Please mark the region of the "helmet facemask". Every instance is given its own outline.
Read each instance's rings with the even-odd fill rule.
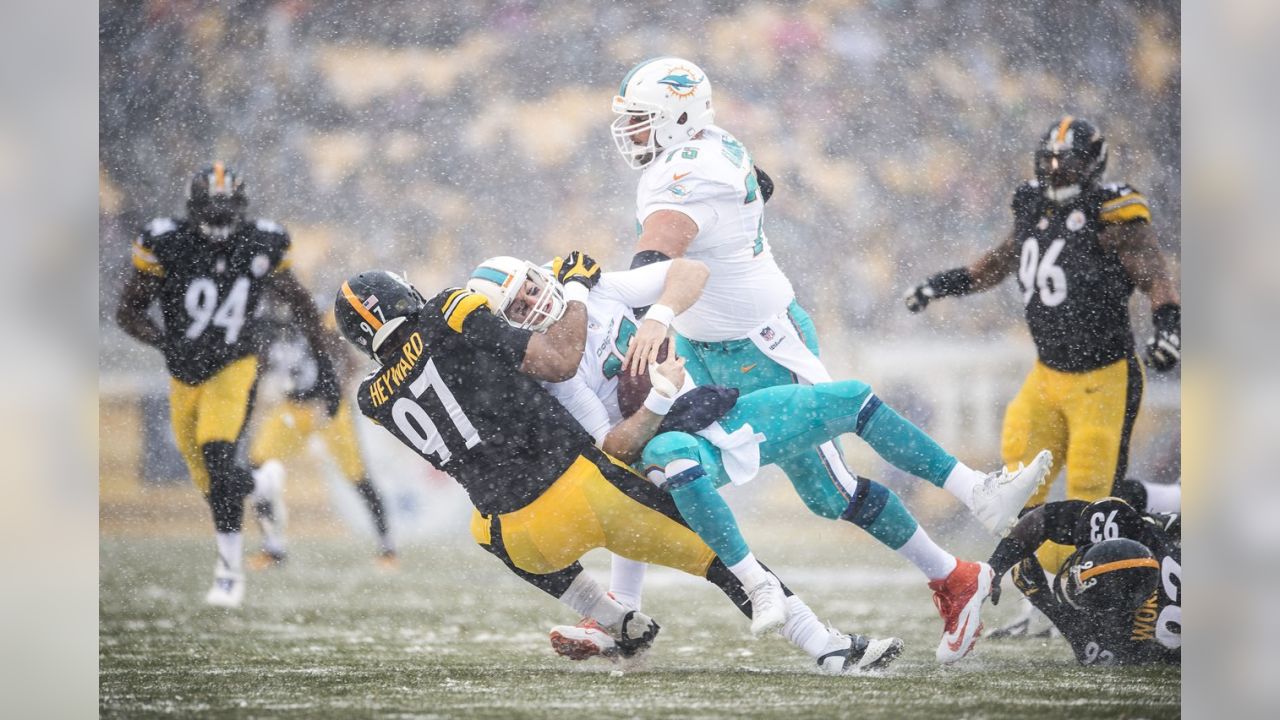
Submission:
[[[1035,155],[1035,175],[1046,197],[1056,203],[1063,203],[1076,197],[1087,187],[1099,181],[1106,166],[1109,147],[1101,134],[1090,122],[1069,117],[1064,118],[1045,135]]]
[[[243,182],[235,171],[219,161],[202,169],[192,178],[187,190],[187,205],[188,217],[198,225],[202,234],[212,239],[223,240],[227,238],[242,219],[248,202]]]
[[[661,148],[657,143],[658,129],[670,122],[661,109],[644,103],[628,102],[619,95],[614,100],[613,111],[620,116],[611,123],[611,133],[616,147],[632,169],[642,169],[651,163],[657,156]],[[645,143],[637,143],[633,137],[648,132]]]
[[[467,284],[468,289],[483,294],[488,298],[491,311],[511,326],[536,332],[543,332],[563,316],[566,306],[562,286],[547,269],[529,262],[507,257],[498,257],[484,262],[476,270]]]

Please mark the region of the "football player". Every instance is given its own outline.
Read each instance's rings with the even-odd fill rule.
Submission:
[[[585,298],[601,273],[592,259],[575,251],[562,264],[556,286],[527,310],[528,328],[513,327],[489,312],[485,295],[464,289],[449,288],[428,301],[398,275],[379,271],[363,273],[343,284],[334,303],[341,333],[380,365],[360,384],[358,400],[361,411],[466,489],[475,508],[471,525],[472,536],[518,575],[608,631],[617,654],[630,657],[647,648],[658,632],[658,624],[639,611],[623,607],[583,571],[578,558],[597,546],[642,562],[656,562],[712,581],[750,618],[752,604],[740,582],[687,525],[671,499],[625,465],[597,448],[592,437],[537,381],[559,382],[572,378],[580,361],[587,328]],[[901,640],[857,638],[833,656],[835,665],[861,669],[887,666],[901,649]]]
[[[1172,369],[1180,359],[1180,303],[1178,287],[1157,245],[1147,201],[1141,193],[1125,183],[1101,183],[1109,152],[1106,140],[1095,124],[1067,115],[1051,125],[1035,153],[1035,179],[1019,185],[1012,196],[1013,226],[1004,241],[971,265],[937,273],[906,294],[907,308],[919,313],[935,298],[965,295],[994,287],[1015,271],[1038,358],[1023,385],[1006,409],[1002,433],[1002,455],[1007,466],[1026,461],[1045,446],[1055,453],[1051,479],[1066,465],[1066,497],[1090,501],[1112,494],[1126,474],[1130,436],[1142,396],[1145,375],[1135,351],[1128,307],[1135,286],[1149,297],[1155,334],[1146,344],[1146,364],[1161,373]],[[1048,543],[1039,553],[1042,566],[1055,573],[1071,549]],[[1048,483],[1030,499],[1029,506],[1044,502],[1050,488]]]
[[[1141,514],[1122,499],[1110,497],[1091,503],[1078,500],[1047,503],[1028,512],[997,547],[988,561],[999,577],[1012,568],[1015,585],[1061,632],[1070,643],[1078,661],[1085,665],[1164,663],[1181,664],[1181,599],[1180,515]],[[1046,541],[1076,547],[1054,580],[1047,580],[1035,553]],[[999,602],[998,580],[992,603]]]
[[[242,520],[247,495],[263,506],[265,522],[283,520],[282,479],[271,464],[255,473],[237,459],[237,445],[250,413],[258,371],[256,310],[262,291],[269,286],[292,308],[297,325],[316,349],[319,362],[317,390],[336,411],[339,390],[316,307],[289,267],[289,237],[284,228],[270,220],[245,218],[248,200],[243,179],[220,161],[199,170],[188,185],[186,218],[161,217],[148,222],[132,247],[133,270],[124,285],[116,319],[125,332],[162,352],[170,377],[170,413],[175,440],[194,483],[209,503],[213,517],[218,557],[207,602],[215,606],[238,607],[244,596]],[[159,305],[162,322],[158,324],[148,313],[153,302]]]
[[[632,268],[681,256],[704,262],[711,270],[702,295],[690,309],[677,317],[665,306],[650,308],[633,341],[628,371],[641,373],[666,338],[668,326],[676,331],[676,351],[696,385],[722,385],[747,393],[778,385],[823,383],[833,380],[819,359],[817,333],[807,312],[797,303],[793,287],[774,260],[764,224],[764,205],[773,183],[764,183],[745,145],[715,123],[710,80],[700,67],[683,58],[662,57],[642,62],[626,73],[611,107],[617,116],[610,129],[617,149],[632,168],[642,170],[637,191],[636,223],[640,233]],[[876,447],[912,448],[918,475],[955,496],[994,532],[1002,532],[1039,481],[1032,453],[1025,459],[1032,471],[1006,477],[992,489],[986,475],[962,464],[889,408],[879,405],[882,421],[866,425],[862,437]],[[864,486],[846,466],[836,443],[824,441],[817,450],[778,461],[810,511],[829,519],[855,520]],[[939,655],[952,659],[945,637],[960,632],[960,617],[978,589],[987,587],[989,570],[978,563],[961,563],[936,580],[936,601],[946,625]],[[894,544],[900,547],[931,542],[922,534]]]
[[[807,633],[805,622],[816,620],[798,596],[784,597],[777,579],[764,571],[747,546],[730,509],[716,489],[731,481],[738,485],[752,480],[761,464],[773,464],[807,451],[846,432],[865,436],[876,451],[904,471],[919,474],[929,470],[919,459],[932,453],[920,447],[884,444],[885,433],[867,432],[874,424],[907,422],[886,406],[860,381],[777,386],[739,396],[738,391],[713,385],[695,386],[683,371],[683,359],[672,355],[660,364],[650,364],[654,384],[641,408],[627,408],[618,393],[637,326],[657,322],[652,312],[638,324],[632,307],[670,308],[676,318],[696,302],[708,274],[705,264],[682,257],[623,272],[605,273],[587,297],[588,329],[583,357],[573,379],[546,385],[609,455],[639,465],[654,484],[669,493],[689,525],[702,537],[746,587],[754,605],[753,631],[760,634],[781,626],[788,640]],[[934,543],[891,489],[860,477],[845,517],[915,563],[935,590],[961,563]],[[485,295],[492,312],[516,327],[533,328],[530,309],[538,306],[544,292],[560,292],[553,277],[537,265],[506,256],[482,261],[466,286]],[[939,661],[954,662],[970,651],[981,629],[980,609],[989,589],[985,573],[954,613],[964,618],[959,630],[945,635],[938,651]],[[560,627],[553,630],[553,644],[581,657],[593,639],[608,640],[588,623],[579,629]],[[623,604],[639,608],[639,588],[623,583],[610,589]],[[933,442],[916,430],[891,433],[920,443]],[[993,492],[1005,478],[997,472],[978,491]],[[1043,476],[1051,462],[1046,456],[1026,471]],[[821,648],[814,645],[810,653],[819,658]],[[945,619],[953,611],[939,608]],[[641,574],[622,573],[630,580]]]
[[[395,569],[398,565],[396,550],[390,534],[385,506],[365,467],[350,404],[345,398],[340,399],[336,412],[331,415],[320,385],[322,360],[303,334],[296,330],[286,305],[270,302],[267,317],[271,326],[265,355],[267,367],[285,376],[286,389],[283,401],[270,408],[255,432],[249,447],[249,461],[256,467],[287,460],[301,450],[313,434],[322,441],[343,477],[351,484],[367,507],[378,538],[378,548],[375,561],[380,568]],[[248,564],[252,569],[260,569],[284,563],[286,556],[282,535],[264,534],[264,543],[260,552],[249,557]],[[335,356],[346,367],[352,367],[344,351]]]

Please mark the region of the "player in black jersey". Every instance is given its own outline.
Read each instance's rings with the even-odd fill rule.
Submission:
[[[1035,155],[1036,180],[1019,185],[1013,197],[1014,226],[1004,242],[971,265],[938,273],[906,294],[906,304],[913,313],[924,309],[932,299],[984,291],[1016,271],[1028,324],[1039,359],[1006,411],[1002,435],[1002,455],[1007,467],[1028,461],[1043,447],[1052,451],[1055,463],[1048,477],[1054,479],[1066,462],[1068,498],[1092,501],[1114,493],[1113,486],[1125,477],[1130,435],[1139,407],[1145,378],[1134,348],[1127,303],[1135,286],[1150,298],[1155,334],[1146,346],[1147,364],[1158,371],[1169,371],[1180,359],[1180,311],[1178,286],[1158,248],[1146,199],[1127,184],[1100,184],[1107,160],[1107,145],[1099,130],[1088,121],[1067,116],[1051,125]],[[1045,568],[1056,572],[1070,549],[1047,544],[1039,556]],[[1028,507],[1043,503],[1049,490],[1048,482],[1028,501]]]
[[[260,351],[268,387],[273,383],[283,385],[283,399],[266,409],[261,421],[256,424],[248,452],[250,464],[264,469],[269,463],[286,462],[305,448],[312,435],[321,440],[337,470],[356,491],[369,512],[379,542],[375,562],[382,569],[398,568],[398,558],[390,531],[387,509],[366,468],[360,445],[351,401],[341,397],[336,412],[331,414],[323,370],[325,361],[294,323],[291,308],[268,294],[262,314],[264,346]],[[261,550],[247,559],[250,569],[262,569],[282,564],[286,558],[283,537],[277,533],[264,536]],[[353,365],[348,349],[334,353],[340,377],[346,378]],[[325,329],[331,329],[333,318],[331,313],[324,318]]]
[[[335,300],[335,313],[342,335],[377,361],[380,367],[360,384],[358,402],[363,412],[465,488],[475,508],[470,529],[475,539],[520,577],[566,604],[580,615],[596,620],[615,640],[617,653],[629,657],[649,646],[658,632],[658,624],[641,612],[624,608],[584,571],[578,559],[591,548],[603,547],[628,558],[678,569],[714,582],[750,618],[750,602],[740,582],[685,522],[670,497],[619,460],[606,455],[568,411],[537,382],[569,380],[579,365],[586,337],[586,295],[601,273],[591,258],[574,251],[561,264],[555,283],[531,274],[530,282],[541,283],[535,307],[521,307],[522,327],[514,327],[490,312],[486,295],[454,287],[426,300],[401,277],[382,271],[362,273],[343,284]],[[862,640],[841,652],[847,667],[877,667],[892,660],[899,645]]]
[[[270,472],[255,473],[236,459],[236,446],[250,413],[257,374],[258,322],[255,313],[261,292],[269,286],[291,307],[299,328],[320,351],[322,391],[336,410],[338,390],[318,312],[307,292],[289,269],[289,237],[282,227],[268,220],[248,220],[244,214],[248,202],[243,182],[232,169],[217,161],[197,172],[188,186],[186,218],[159,217],[147,224],[133,245],[133,271],[124,284],[116,319],[125,332],[162,352],[170,375],[170,413],[175,439],[195,484],[211,505],[219,553],[213,586],[205,598],[210,604],[236,608],[243,599],[242,547],[243,501],[248,495],[274,509],[267,516],[280,517],[281,478]],[[153,303],[159,303],[162,322],[158,325],[148,312]]]
[[[1180,515],[1142,514],[1120,498],[1106,498],[1092,504],[1077,500],[1049,503],[1027,512],[1006,538],[1002,540],[988,561],[999,577],[1012,568],[1015,585],[1064,634],[1081,665],[1162,663],[1181,664],[1181,598]],[[1034,553],[1046,541],[1076,546],[1056,578],[1050,584]],[[992,596],[993,604],[999,601],[998,578]]]

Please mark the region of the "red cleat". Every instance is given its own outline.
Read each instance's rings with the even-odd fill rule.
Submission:
[[[550,633],[551,645],[557,654],[575,661],[585,660],[592,657],[602,657],[615,662],[620,652],[614,639],[594,619],[585,619],[574,626],[554,626]]]
[[[937,662],[947,664],[956,662],[969,653],[983,629],[980,614],[982,604],[990,594],[995,573],[986,563],[959,561],[956,567],[946,579],[930,581],[929,586],[933,593],[934,602],[944,622],[944,631],[936,653]]]

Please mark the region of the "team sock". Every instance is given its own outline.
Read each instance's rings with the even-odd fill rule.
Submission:
[[[769,574],[757,560],[752,553],[748,552],[745,558],[736,563],[727,566],[729,570],[741,583],[744,589],[750,590],[769,578]]]
[[[797,595],[787,596],[788,618],[781,632],[784,638],[813,658],[818,658],[826,647],[831,635],[827,628]]]
[[[952,469],[957,463],[956,459],[919,428],[872,395],[860,413],[858,434],[883,458],[895,467],[941,487]],[[863,422],[862,415],[868,418]]]
[[[218,532],[214,535],[221,568],[234,573],[242,573],[243,537],[242,532]]]
[[[609,596],[601,585],[585,572],[580,572],[559,599],[581,616],[593,619],[606,628],[616,628],[620,626],[627,612],[626,608]]]
[[[922,527],[917,526],[915,533],[896,551],[914,564],[930,581],[943,579],[950,575],[957,565],[957,559],[934,542]]]
[[[1150,513],[1176,513],[1181,511],[1181,483],[1167,484],[1160,484],[1143,481],[1138,481],[1146,491],[1146,506],[1143,510]]]
[[[612,559],[610,587],[609,594],[622,605],[628,609],[635,610],[641,610],[643,580],[647,569],[647,564],[614,554]]]
[[[678,459],[668,463],[665,469],[667,480],[665,487],[690,528],[731,568],[748,556],[749,550],[730,509],[700,465],[686,459]]]
[[[973,509],[973,489],[984,480],[986,475],[970,468],[962,462],[957,461],[946,477],[941,487],[958,499],[969,509]]]

